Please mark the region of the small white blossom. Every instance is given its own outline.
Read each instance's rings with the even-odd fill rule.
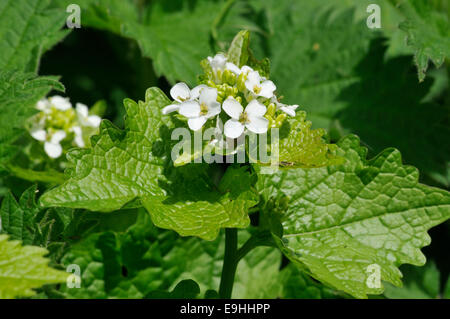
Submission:
[[[49,113],[51,109],[51,105],[48,100],[49,99],[43,98],[37,102],[36,107],[39,111],[41,111],[47,114]]]
[[[237,75],[238,75],[243,71],[240,68],[233,63],[229,62],[228,61],[225,65],[225,69],[226,69],[232,72]]]
[[[87,126],[96,128],[100,126],[101,119],[99,116],[95,115],[89,115],[89,111],[87,106],[81,103],[77,103],[76,106],[76,112],[78,120],[81,126]]]
[[[221,70],[225,68],[227,61],[227,59],[223,54],[219,53],[213,57],[209,57],[207,58],[210,64],[213,71],[216,72],[217,70]]]
[[[70,109],[72,108],[72,104],[70,102],[68,98],[65,98],[58,95],[54,95],[56,96],[53,96],[48,99],[51,105],[52,106],[57,109],[61,111],[65,111]]]
[[[30,133],[33,138],[39,141],[45,141],[46,139],[47,133],[44,129],[39,127],[34,127],[36,128],[31,129]]]
[[[85,147],[85,143],[83,138],[82,129],[80,126],[73,126],[71,129],[71,130],[74,134],[74,140],[75,144],[79,147]]]
[[[208,119],[213,117],[219,114],[221,110],[220,104],[217,100],[217,89],[208,87],[201,89],[198,100],[193,100],[184,102],[179,105],[179,113],[184,116],[188,118],[188,125],[191,130],[195,131],[200,129],[205,123]]]
[[[255,95],[257,96],[261,96],[265,98],[271,98],[273,97],[273,93],[276,89],[276,88],[275,84],[271,81],[261,77],[257,71],[249,71],[245,84],[246,88]]]
[[[296,114],[296,109],[300,106],[298,105],[289,105],[281,103],[275,98],[277,97],[273,97],[272,100],[272,102],[276,104],[277,108],[279,109],[290,116],[294,117]]]
[[[207,88],[207,86],[203,84],[196,86],[191,91],[185,82],[181,82],[176,84],[171,88],[170,93],[171,97],[177,102],[181,103],[199,98],[200,92],[203,88]],[[174,111],[178,111],[181,104],[171,104],[163,108],[162,113],[165,115],[170,113]]]
[[[229,138],[237,138],[243,133],[245,128],[254,133],[259,134],[267,133],[269,121],[263,116],[266,112],[266,107],[256,100],[253,100],[246,106],[245,111],[240,103],[231,97],[224,101],[223,106],[224,111],[232,118],[225,123],[224,130],[225,136]]]
[[[54,132],[50,138],[50,140],[45,142],[44,145],[44,149],[48,156],[52,158],[57,158],[61,156],[62,152],[62,147],[60,143],[66,136],[66,132],[62,130],[57,130],[59,131]]]

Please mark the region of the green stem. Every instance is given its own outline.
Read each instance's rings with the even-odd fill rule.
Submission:
[[[219,292],[219,296],[224,299],[229,299],[231,298],[235,275],[238,262],[237,255],[237,243],[238,245],[237,236],[237,229],[233,228],[226,228],[225,231],[225,252],[223,265],[220,285]]]
[[[237,229],[233,228],[227,228],[225,231],[225,250],[224,259],[219,290],[219,296],[224,299],[229,299],[231,297],[237,266],[240,260],[246,256],[250,251],[259,246],[271,246],[275,244],[271,242],[272,238],[270,232],[266,231],[259,232],[252,235],[238,250],[238,242]]]

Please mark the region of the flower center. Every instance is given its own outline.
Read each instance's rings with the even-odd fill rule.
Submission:
[[[259,94],[261,91],[261,87],[257,85],[254,85],[253,90],[255,94]]]
[[[241,124],[245,124],[249,123],[249,119],[247,114],[246,112],[242,112],[239,118],[239,122],[243,123]]]
[[[200,106],[200,114],[202,115],[206,115],[208,112],[208,107],[205,103],[201,103]]]

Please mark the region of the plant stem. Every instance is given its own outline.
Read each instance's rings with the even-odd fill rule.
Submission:
[[[219,290],[219,296],[224,299],[229,299],[231,298],[235,275],[238,262],[237,253],[237,229],[233,228],[226,228],[225,231],[225,250],[224,259]]]

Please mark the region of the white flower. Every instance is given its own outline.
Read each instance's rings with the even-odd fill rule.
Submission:
[[[219,53],[215,55],[214,58],[210,57],[207,58],[214,72],[215,71],[224,69],[227,61],[227,59],[223,54]]]
[[[170,93],[171,97],[177,102],[182,103],[188,101],[193,100],[198,98],[202,89],[208,87],[203,84],[196,86],[191,91],[185,82],[181,82],[176,84],[171,88]],[[180,104],[172,104],[163,108],[162,113],[165,115],[174,111],[179,110]]]
[[[50,141],[46,141],[44,144],[44,149],[48,156],[52,158],[58,158],[62,153],[62,147],[60,143],[66,136],[66,135],[65,131],[61,130],[57,130],[59,131],[54,132],[50,139]]]
[[[46,139],[47,133],[43,128],[39,127],[36,127],[31,129],[30,133],[33,138],[39,141],[45,141]]]
[[[282,111],[290,116],[295,117],[296,113],[295,111],[298,107],[298,105],[288,105],[279,103],[281,104],[280,108]]]
[[[238,75],[243,71],[240,68],[233,63],[229,62],[228,61],[225,65],[225,68],[230,71],[237,75]]]
[[[295,112],[299,105],[288,105],[281,103],[274,97],[272,98],[272,102],[276,104],[277,108],[279,109],[290,116],[294,117],[296,114]]]
[[[72,108],[72,104],[70,102],[68,98],[65,98],[58,95],[54,95],[56,96],[53,96],[48,99],[51,105],[52,106],[57,109],[61,111],[65,111]]]
[[[77,103],[76,106],[76,110],[77,118],[79,122],[82,126],[88,126],[96,128],[100,126],[101,119],[99,116],[95,115],[89,115],[88,107],[85,105],[81,103]]]
[[[273,97],[273,93],[276,89],[275,85],[272,81],[263,79],[257,71],[249,71],[248,75],[247,76],[247,80],[245,81],[245,85],[248,90],[257,96],[261,96],[267,98],[271,98]]]
[[[240,73],[244,73],[244,75],[246,75],[250,72],[254,72],[254,70],[250,67],[246,65],[245,65],[240,69]]]
[[[74,141],[77,146],[82,148],[85,147],[85,143],[83,138],[82,129],[80,126],[73,126],[71,129],[75,136]]]
[[[237,138],[243,133],[245,128],[254,133],[260,134],[267,133],[269,121],[263,117],[266,112],[266,107],[256,100],[252,100],[246,107],[244,110],[241,104],[232,97],[228,97],[223,104],[223,109],[231,118],[225,123],[224,130],[225,136],[229,138]]]
[[[37,102],[36,107],[39,111],[41,111],[45,113],[49,113],[51,109],[51,105],[48,100],[49,99],[43,98]]]
[[[220,104],[217,100],[217,89],[208,87],[204,87],[200,92],[198,100],[193,100],[184,102],[179,105],[179,113],[184,116],[188,118],[188,125],[191,130],[195,131],[200,129],[208,119],[215,116],[220,113],[221,109]]]

